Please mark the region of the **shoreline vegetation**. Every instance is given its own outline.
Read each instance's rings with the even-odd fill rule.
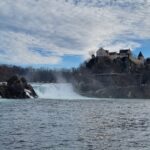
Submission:
[[[37,69],[31,68],[24,68],[16,66],[0,65],[0,82],[6,82],[10,77],[15,75],[22,76],[30,82],[44,82],[49,83],[64,82],[68,82],[72,83],[76,91],[82,95],[91,97],[110,98],[150,98],[150,58],[144,58],[143,53],[142,55],[141,51],[137,57],[133,56],[133,55],[130,49],[123,49],[118,52],[120,53],[114,52],[110,52],[102,48],[97,50],[96,54],[92,54],[90,59],[84,62],[77,68],[73,68],[69,70],[62,69],[62,70]]]

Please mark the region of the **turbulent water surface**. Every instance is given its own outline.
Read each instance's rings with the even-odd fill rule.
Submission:
[[[90,99],[86,100],[82,99],[60,99],[43,99],[22,100],[12,100],[0,99],[0,150],[69,150],[150,150],[150,100],[125,100],[117,99],[119,100],[111,99]]]

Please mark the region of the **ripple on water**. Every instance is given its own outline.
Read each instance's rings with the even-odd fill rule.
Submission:
[[[150,150],[150,101],[128,100],[102,100],[98,101],[92,100],[85,101],[81,100],[75,101],[44,100],[40,99],[41,100],[32,100],[22,101],[16,100],[0,101],[0,149],[5,150],[27,150],[31,149],[40,150],[54,149],[55,150],[75,150],[73,149],[82,150],[95,150],[99,149],[116,150],[130,150],[128,149],[137,150]]]

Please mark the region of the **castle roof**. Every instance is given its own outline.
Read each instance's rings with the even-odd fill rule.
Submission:
[[[101,47],[102,48],[100,48],[96,51],[104,51],[109,52],[109,50],[105,50],[105,49]]]
[[[116,52],[109,52],[109,55],[116,55],[118,53]]]
[[[143,57],[144,57],[141,51],[140,52],[138,56],[138,58]]]
[[[121,55],[123,53],[130,53],[132,51],[129,49],[124,49],[120,50]]]

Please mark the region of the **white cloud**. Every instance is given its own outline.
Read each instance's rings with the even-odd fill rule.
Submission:
[[[103,1],[97,0],[81,0],[77,3],[73,0],[25,0],[0,0],[0,56],[1,63],[30,64],[56,64],[61,63],[61,57],[66,54],[87,56],[91,50],[95,50],[99,47],[105,47],[114,50],[118,50],[122,48],[133,48],[140,47],[140,44],[134,40],[150,39],[150,0],[114,0],[107,0]],[[53,53],[53,56],[44,56],[37,52],[37,53],[30,50],[32,49],[39,48],[44,49]],[[5,53],[1,53],[2,50],[5,50]]]

